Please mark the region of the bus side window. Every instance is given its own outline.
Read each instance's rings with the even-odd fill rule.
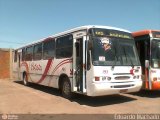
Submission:
[[[42,58],[42,43],[35,45],[34,48],[33,59],[36,60],[41,60]]]
[[[48,41],[45,41],[43,44],[43,59],[51,59],[55,57],[55,41],[56,40],[52,39]]]
[[[25,60],[28,61],[32,61],[33,55],[33,46],[28,47],[26,49]]]
[[[67,58],[72,56],[73,50],[73,36],[72,35],[68,35],[63,37],[57,38],[56,43],[56,58]]]

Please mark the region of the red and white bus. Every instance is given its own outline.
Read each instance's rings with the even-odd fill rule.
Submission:
[[[57,34],[29,44],[19,48],[14,51],[14,74],[17,79],[23,80],[24,84],[27,85],[31,82],[60,89],[64,97],[69,98],[72,96],[72,93],[78,93],[90,96],[98,96],[122,93],[134,92],[139,91],[142,85],[141,74],[141,68],[140,63],[133,38],[129,31],[113,27],[103,26],[95,26],[89,25],[76,28]]]
[[[153,90],[160,90],[160,30],[144,30],[140,31],[134,32],[132,34],[134,37],[138,51],[140,60],[142,66],[143,86],[144,89]]]

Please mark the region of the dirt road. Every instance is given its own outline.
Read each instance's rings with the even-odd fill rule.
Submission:
[[[10,81],[0,80],[0,114],[5,114],[3,113],[12,114],[29,114],[27,113],[36,114],[117,114],[121,113],[122,114],[131,113],[135,114],[148,113],[156,113],[160,114],[160,91],[142,91],[137,93],[131,94],[127,94],[115,95],[99,97],[94,97],[94,98],[81,95],[77,95],[74,99],[70,100],[63,98],[58,90],[51,88],[38,85],[32,84],[28,87],[24,86],[21,82],[14,82]]]

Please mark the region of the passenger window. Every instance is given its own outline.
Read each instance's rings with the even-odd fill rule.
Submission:
[[[26,49],[25,60],[28,61],[32,61],[33,55],[33,46],[28,47]]]
[[[43,46],[43,59],[51,59],[55,57],[55,40],[53,39],[51,39],[47,41],[44,41]]]
[[[57,39],[56,42],[56,57],[59,58],[67,58],[72,56],[73,46],[73,39],[72,35],[68,35]]]
[[[42,58],[42,43],[35,45],[34,48],[34,54],[33,59],[36,60],[41,60]]]

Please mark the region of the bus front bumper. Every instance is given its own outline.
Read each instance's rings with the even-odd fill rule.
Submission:
[[[87,95],[90,96],[99,96],[110,95],[123,93],[127,93],[136,92],[140,90],[142,86],[142,80],[138,80],[133,82],[119,83],[108,82],[106,83],[92,83],[90,87],[87,92]]]

